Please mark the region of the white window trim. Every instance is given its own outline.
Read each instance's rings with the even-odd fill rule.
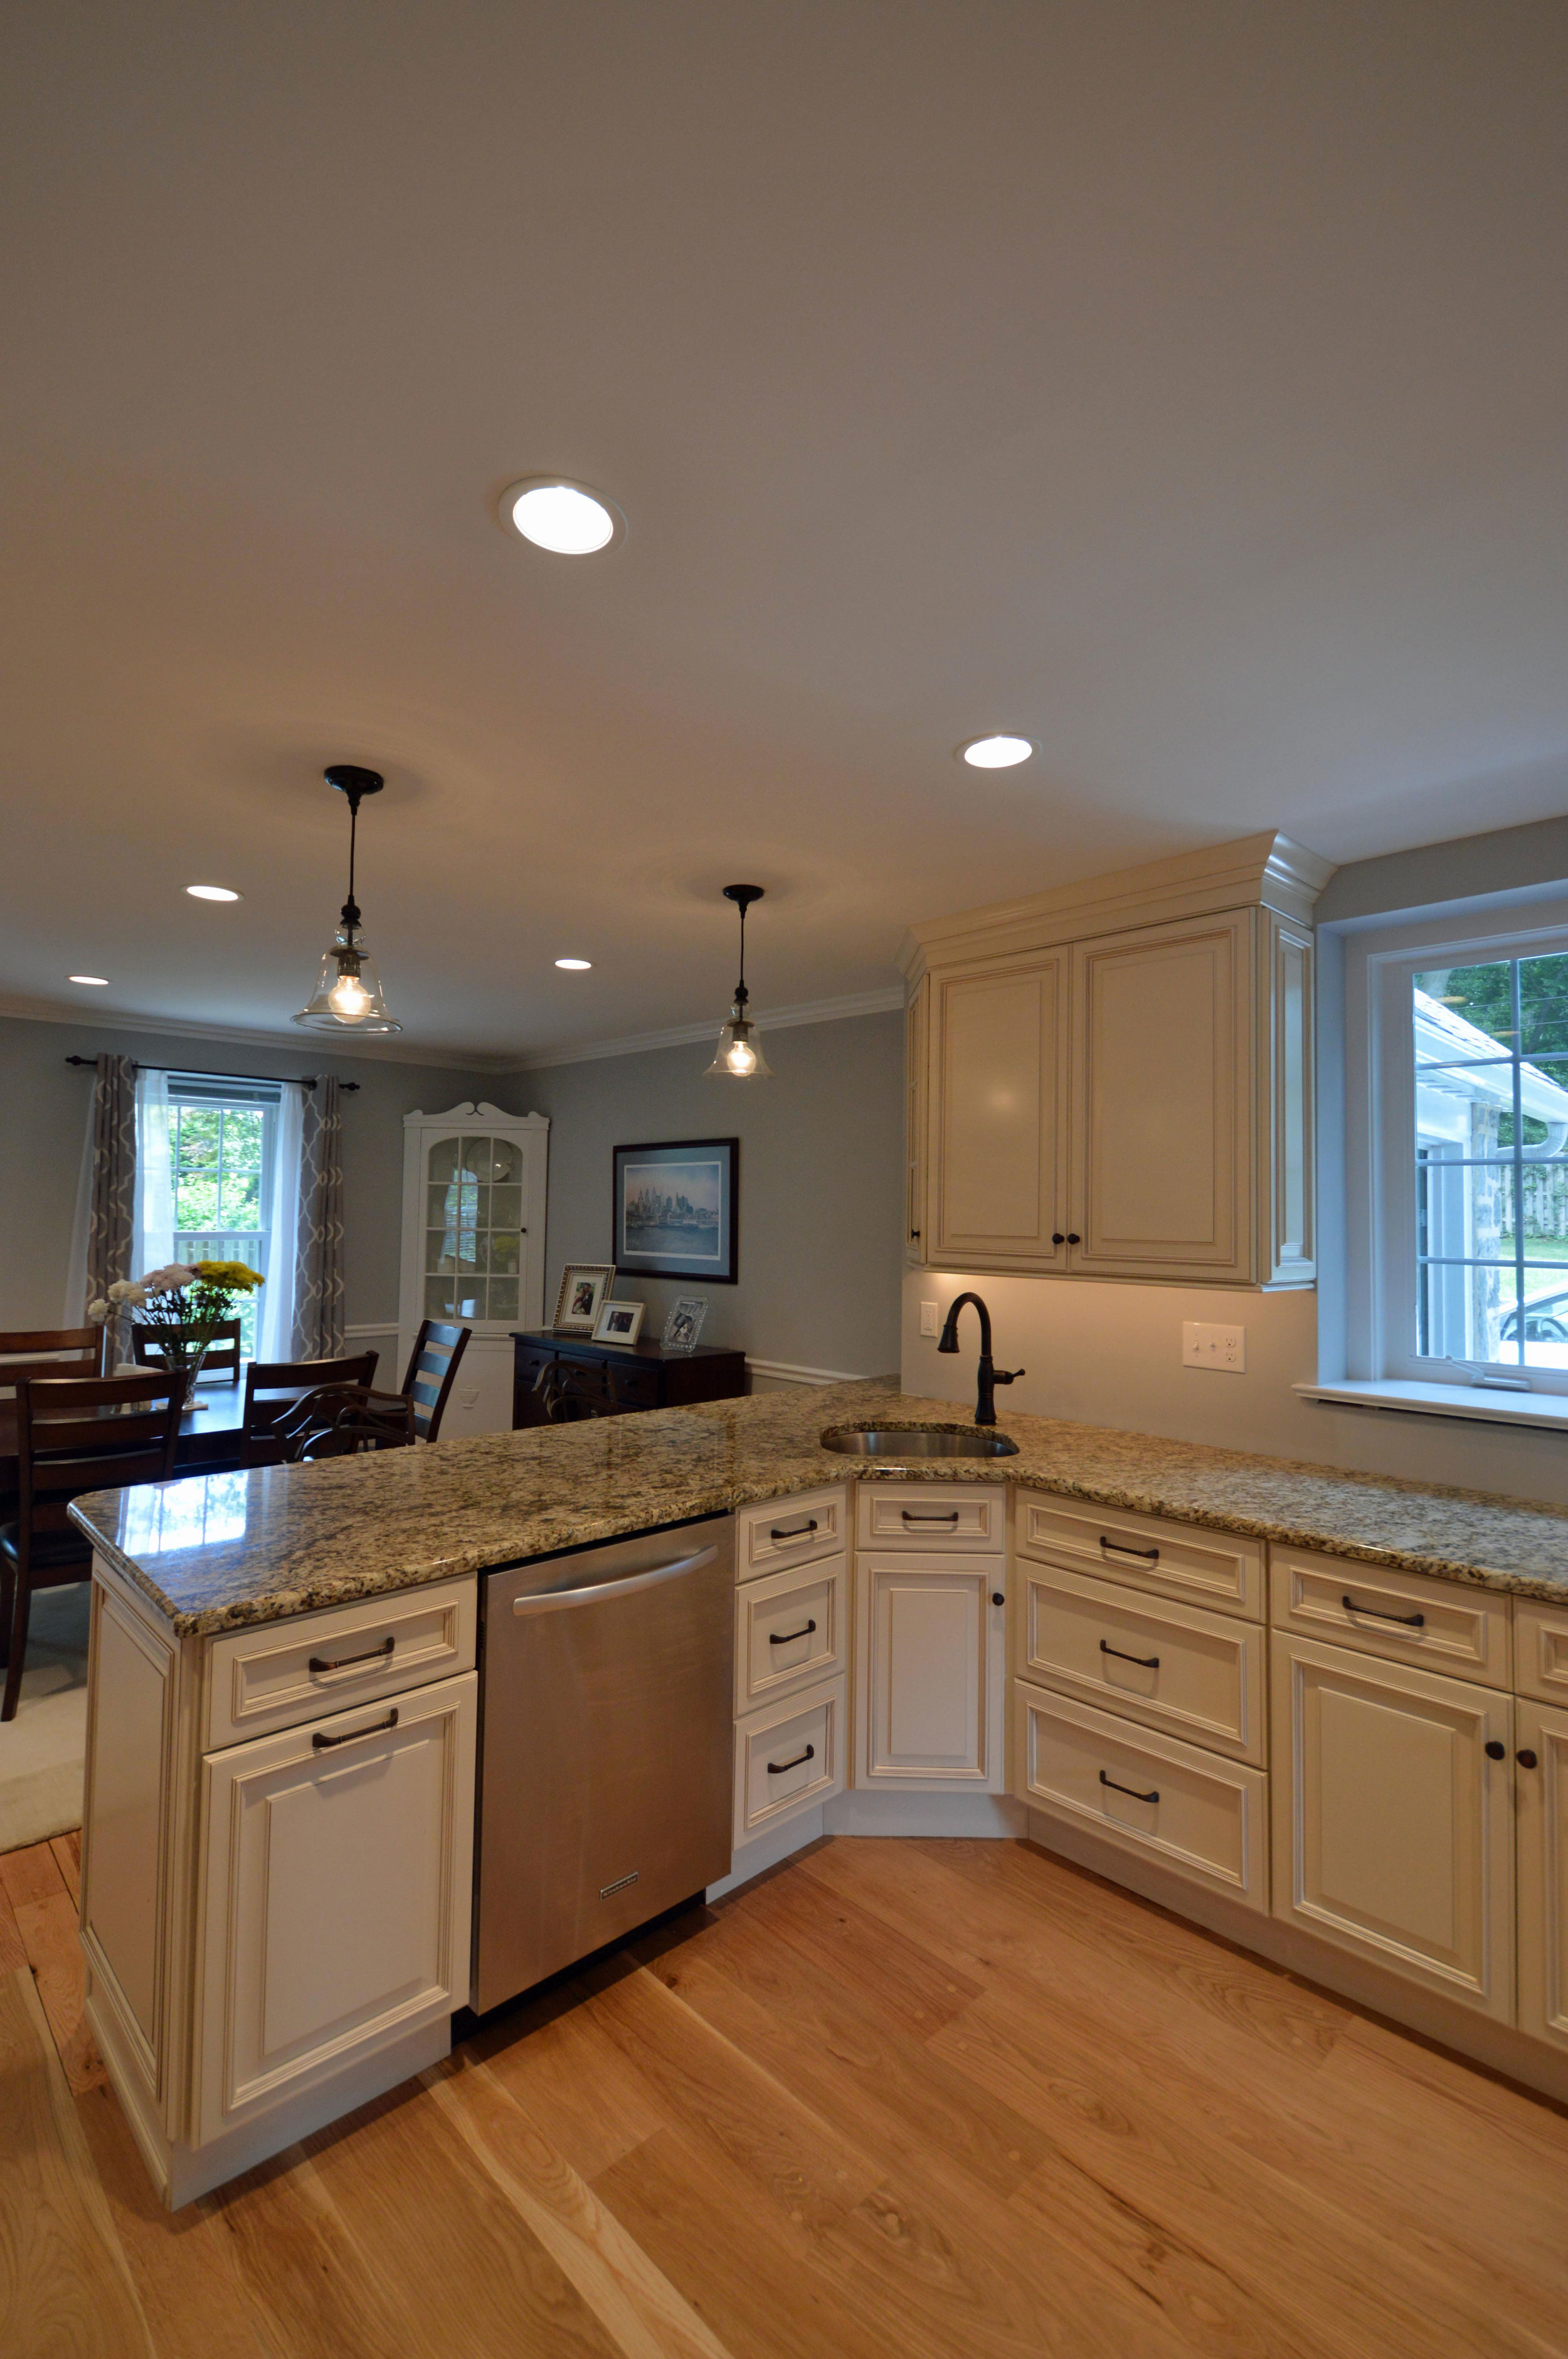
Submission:
[[[1530,1391],[1476,1382],[1473,1368],[1422,1360],[1400,1347],[1413,1331],[1415,1203],[1414,1113],[1409,978],[1422,967],[1568,951],[1568,895],[1498,897],[1391,926],[1344,929],[1344,1230],[1342,1258],[1343,1321],[1325,1316],[1319,1332],[1344,1339],[1314,1383],[1292,1387],[1303,1397],[1362,1407],[1460,1417],[1509,1424],[1568,1428],[1568,1371],[1519,1369]],[[1336,1185],[1338,1174],[1324,1173],[1325,1184]],[[1325,1082],[1335,1060],[1324,1057]]]

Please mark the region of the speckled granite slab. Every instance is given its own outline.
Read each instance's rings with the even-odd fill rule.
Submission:
[[[70,1512],[105,1556],[146,1593],[181,1635],[214,1633],[741,1506],[837,1481],[1019,1482],[1092,1501],[1568,1603],[1568,1510],[1022,1415],[999,1419],[1020,1454],[1003,1461],[862,1461],[823,1451],[820,1433],[837,1424],[968,1423],[952,1404],[903,1397],[888,1379],[471,1439],[313,1465],[191,1479],[81,1499]]]

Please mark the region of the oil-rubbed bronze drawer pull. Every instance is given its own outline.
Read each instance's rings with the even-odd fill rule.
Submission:
[[[771,1527],[771,1538],[776,1543],[812,1534],[818,1528],[816,1518],[809,1518],[797,1526],[787,1527]]]
[[[1160,1660],[1158,1657],[1144,1658],[1132,1656],[1112,1647],[1102,1638],[1099,1642],[1099,1651],[1103,1654],[1125,1660],[1139,1667],[1155,1669],[1160,1668]]]
[[[817,1626],[814,1619],[812,1619],[801,1629],[790,1634],[769,1634],[769,1645],[775,1646],[788,1644],[815,1633]]]
[[[340,1735],[331,1735],[318,1732],[314,1733],[311,1739],[313,1747],[319,1750],[329,1749],[349,1744],[368,1736],[391,1731],[398,1725],[398,1711],[395,1706],[385,1720]]]
[[[1368,1618],[1378,1619],[1398,1625],[1417,1628],[1424,1626],[1425,1615],[1421,1611],[1411,1615],[1400,1615],[1358,1604],[1347,1594],[1342,1594],[1342,1608],[1347,1612]]]
[[[1159,1790],[1155,1789],[1143,1793],[1127,1788],[1109,1778],[1102,1768],[1098,1773],[1099,1781],[1102,1785],[1145,1803],[1157,1804],[1160,1799]]]
[[[391,1634],[381,1644],[362,1654],[338,1658],[309,1658],[308,1665],[308,1671],[314,1675],[332,1672],[391,1657],[395,1649],[395,1639]]]
[[[901,1510],[903,1520],[905,1524],[949,1524],[956,1528],[959,1521],[959,1510],[935,1513],[905,1510]]]
[[[1099,1535],[1098,1545],[1102,1552],[1122,1555],[1152,1564],[1158,1561],[1160,1551],[1157,1546],[1146,1549],[1134,1547],[1127,1543],[1117,1541],[1105,1535]]]
[[[813,1759],[815,1756],[815,1747],[808,1744],[801,1755],[784,1764],[767,1763],[767,1773],[771,1775],[784,1774],[795,1767]]]

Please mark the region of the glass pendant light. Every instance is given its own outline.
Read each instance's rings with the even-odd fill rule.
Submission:
[[[387,1035],[403,1029],[386,1006],[376,965],[366,946],[354,894],[354,870],[358,810],[362,798],[381,792],[384,779],[373,771],[348,765],[334,765],[324,770],[325,780],[348,799],[351,811],[351,839],[348,893],[331,945],[323,956],[314,995],[293,1020],[299,1026],[320,1031],[349,1030],[363,1034]]]
[[[744,929],[747,908],[763,897],[763,888],[752,885],[736,884],[723,887],[725,897],[739,906],[741,923],[741,972],[729,1020],[720,1027],[715,1056],[704,1077],[743,1080],[773,1078],[771,1071],[753,1036],[755,1027],[746,1014],[749,996],[744,979]]]

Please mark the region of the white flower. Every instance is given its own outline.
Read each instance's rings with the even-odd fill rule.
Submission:
[[[110,1304],[106,1299],[98,1297],[87,1306],[86,1317],[90,1322],[96,1325],[103,1325],[109,1315]]]
[[[112,1282],[107,1289],[107,1299],[110,1304],[122,1304],[131,1299],[132,1296],[141,1289],[128,1279]]]

